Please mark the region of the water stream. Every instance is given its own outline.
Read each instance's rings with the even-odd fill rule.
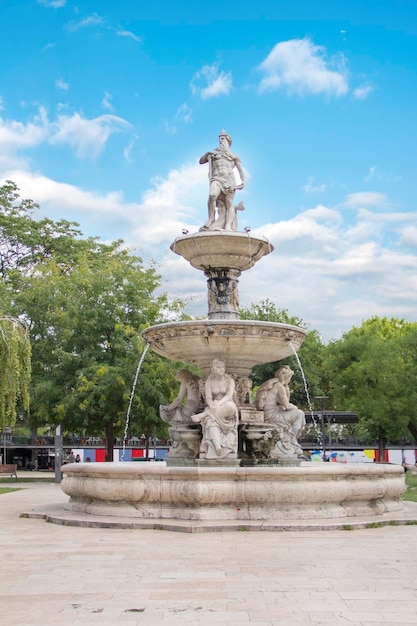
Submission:
[[[307,382],[303,368],[298,354],[290,340],[290,345],[292,349],[302,376],[308,405],[311,415],[314,428],[317,434],[318,440],[319,441],[322,435],[321,431],[317,422],[315,418],[311,400],[310,396]]]
[[[248,229],[246,230],[248,238],[249,256],[249,262],[251,267],[253,267],[254,264],[252,258],[251,242],[250,229]]]
[[[123,438],[123,445],[121,457],[121,461],[124,461],[129,424],[133,400],[141,368],[147,352],[151,344],[147,343],[142,353],[141,357],[139,361],[134,380],[130,397],[128,408],[127,410],[125,426]]]

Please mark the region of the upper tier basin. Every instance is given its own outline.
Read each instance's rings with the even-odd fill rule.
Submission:
[[[143,331],[142,335],[153,351],[169,359],[196,365],[204,378],[209,375],[211,361],[216,358],[223,360],[227,371],[238,376],[248,376],[252,369],[256,365],[280,360],[293,354],[298,350],[307,334],[306,330],[295,326],[279,323],[248,320],[195,320],[197,321],[174,322],[150,327]]]
[[[273,251],[273,247],[266,238],[255,238],[245,233],[230,231],[204,231],[176,238],[170,247],[172,251],[186,259],[194,268],[205,271],[212,269],[230,269],[244,271],[252,268],[259,259]]]

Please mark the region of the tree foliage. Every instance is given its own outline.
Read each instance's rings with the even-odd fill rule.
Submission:
[[[322,375],[322,363],[324,352],[324,346],[318,332],[310,329],[298,352],[298,359],[293,355],[279,361],[256,366],[251,375],[255,388],[272,377],[277,368],[288,363],[295,372],[291,384],[291,398],[294,403],[307,410],[311,409],[308,401],[316,395],[322,395],[325,390],[323,386],[325,382]],[[241,319],[249,319],[290,324],[308,330],[306,324],[302,319],[295,316],[290,316],[286,309],[278,309],[268,298],[257,304],[252,304],[249,309],[242,309],[240,313]]]
[[[108,448],[106,458],[110,460],[115,433],[122,435],[131,390],[138,362],[144,346],[140,333],[148,325],[174,319],[181,315],[182,302],[169,300],[166,294],[155,295],[160,286],[160,279],[155,266],[145,267],[140,257],[128,252],[121,241],[105,244],[94,238],[84,239],[75,224],[63,221],[33,220],[32,213],[37,206],[29,201],[18,202],[17,188],[10,183],[0,191],[0,248],[3,252],[2,263],[2,289],[7,291],[10,313],[26,317],[32,342],[31,418],[35,424],[62,425],[67,432],[87,432],[94,435],[106,433]],[[141,430],[153,424],[152,431],[160,426],[158,407],[163,395],[165,401],[171,393],[167,386],[175,365],[167,363],[155,355],[149,355],[132,406],[132,424],[136,423]],[[155,394],[143,392],[151,386]]]
[[[20,199],[18,186],[11,181],[7,181],[4,185],[0,187],[0,276],[3,280],[10,281],[18,272],[26,275],[35,269],[40,262],[55,257],[60,259],[64,264],[74,260],[75,252],[83,250],[83,244],[78,238],[81,234],[78,224],[64,220],[54,222],[48,218],[34,219],[34,215],[40,207],[30,199]]]
[[[3,429],[7,426],[12,427],[16,423],[17,411],[19,406],[25,411],[29,411],[29,388],[31,368],[31,352],[28,328],[24,322],[15,318],[2,316],[0,320],[0,361],[1,365],[0,372],[0,428]]]
[[[328,345],[326,362],[332,395],[339,408],[354,410],[358,415],[361,427],[370,438],[378,441],[382,459],[387,440],[394,441],[407,436],[417,417],[416,404],[417,398],[415,369],[416,365],[417,324],[401,320],[374,317],[364,322],[360,328],[354,327],[339,340]]]

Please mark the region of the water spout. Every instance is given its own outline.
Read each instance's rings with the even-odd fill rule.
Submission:
[[[128,432],[131,410],[134,396],[136,389],[137,384],[140,371],[147,352],[151,344],[147,343],[146,344],[139,361],[135,376],[130,397],[126,418],[124,433],[123,438],[123,446],[122,450],[121,461],[124,461],[125,452],[126,448],[126,443]]]
[[[252,251],[250,230],[252,230],[248,227],[244,229],[248,237],[248,252],[250,267],[253,267],[255,263],[254,262],[252,256]]]

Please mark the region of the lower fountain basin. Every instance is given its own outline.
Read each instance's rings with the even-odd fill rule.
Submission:
[[[67,464],[62,467],[63,479],[60,487],[70,498],[65,509],[95,515],[147,519],[219,521],[224,520],[307,520],[379,515],[394,511],[401,511],[404,507],[400,497],[406,488],[402,466],[383,464],[348,464],[303,462],[297,467],[260,466],[253,467],[167,467],[154,463],[144,464],[128,463]]]
[[[218,358],[224,361],[228,372],[238,376],[248,376],[255,365],[278,361],[297,352],[307,334],[306,330],[295,326],[279,323],[248,320],[194,320],[196,321],[174,322],[150,327],[144,330],[142,335],[154,352],[169,359],[196,365],[204,376],[209,375],[211,360]]]

